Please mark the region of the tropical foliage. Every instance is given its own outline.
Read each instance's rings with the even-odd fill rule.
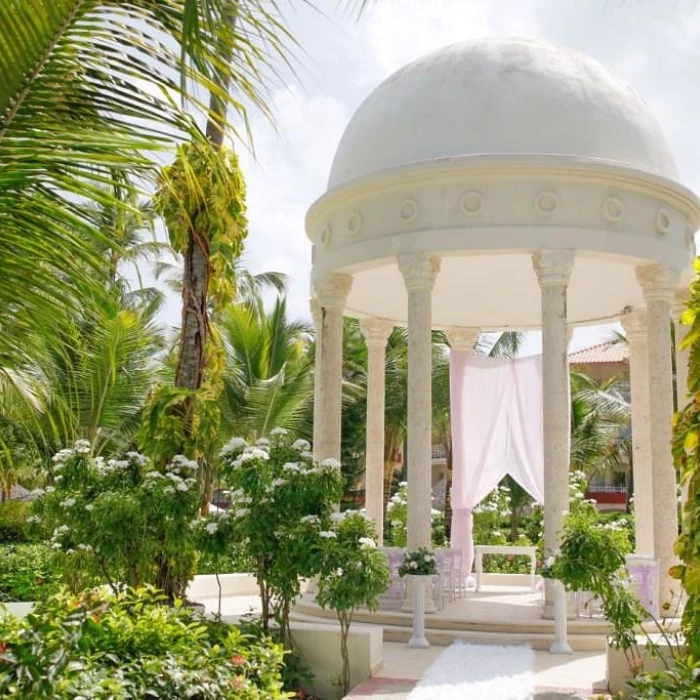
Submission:
[[[371,522],[362,513],[346,511],[335,518],[332,527],[316,542],[321,564],[318,576],[317,601],[321,607],[335,609],[340,627],[340,650],[343,663],[340,685],[341,696],[345,696],[350,690],[350,659],[348,645],[348,636],[354,613],[361,605],[370,610],[376,610],[379,597],[389,586],[389,571],[386,558],[376,547],[377,534]]]
[[[682,623],[691,656],[696,659],[700,658],[700,372],[700,276],[700,259],[695,260],[696,277],[691,287],[691,298],[681,320],[690,327],[683,344],[689,351],[688,384],[689,402],[676,417],[674,441],[674,455],[686,496],[682,512],[682,533],[677,541],[675,549],[682,563],[671,571],[681,581],[687,597]]]
[[[162,597],[147,588],[109,595],[102,591],[86,592],[78,596],[66,593],[54,596],[42,603],[22,621],[9,615],[0,619],[0,693],[4,699],[51,698],[66,700],[75,698],[139,700],[146,698],[192,698],[218,700],[273,700],[289,697],[282,690],[281,670],[283,662],[283,648],[267,640],[255,641],[234,626],[200,617],[180,606],[164,606]]]
[[[136,0],[127,4],[114,0],[84,2],[77,0],[13,0],[0,4],[0,25],[7,28],[0,40],[0,159],[4,164],[0,178],[0,277],[0,327],[0,366],[10,366],[36,352],[37,327],[50,329],[58,316],[79,308],[83,293],[109,275],[97,246],[84,245],[87,239],[109,246],[91,203],[134,213],[132,198],[115,194],[155,178],[159,167],[154,155],[184,141],[203,146],[208,142],[198,126],[197,113],[210,116],[212,110],[199,99],[202,88],[213,93],[218,105],[229,105],[242,114],[242,100],[263,107],[261,79],[266,63],[283,53],[287,35],[276,13],[260,0],[236,2],[236,25],[225,21],[231,5],[225,0]],[[220,116],[214,116],[215,124],[223,126]]]
[[[334,505],[342,495],[343,483],[339,463],[334,460],[326,460],[320,464],[313,464],[309,443],[304,440],[293,440],[285,429],[270,430],[269,438],[262,438],[253,446],[241,438],[234,438],[223,450],[222,480],[230,493],[231,509],[223,514],[214,514],[201,524],[202,548],[213,553],[224,553],[233,546],[240,546],[257,580],[260,591],[263,630],[267,631],[273,616],[278,621],[286,647],[291,647],[289,635],[289,613],[291,605],[300,593],[300,579],[313,577],[321,569],[317,545],[329,533]]]
[[[92,457],[90,442],[80,439],[75,445],[56,454],[52,463],[50,478],[53,484],[39,491],[32,518],[38,530],[48,536],[64,579],[74,592],[97,583],[109,583],[115,593],[122,584],[136,587],[151,583],[170,594],[182,596],[187,583],[194,570],[194,537],[190,524],[196,516],[200,497],[196,476],[197,464],[178,455],[164,468],[158,471],[141,453],[129,452],[120,459]],[[161,577],[162,561],[167,561],[169,570],[179,581],[178,589],[173,591]]]

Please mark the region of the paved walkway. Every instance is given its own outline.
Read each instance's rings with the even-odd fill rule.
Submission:
[[[606,686],[605,677],[605,654],[580,652],[567,656],[553,655],[547,652],[536,652],[535,663],[535,682],[537,690],[536,700],[583,700],[604,694]],[[384,665],[378,676],[362,684],[353,690],[348,697],[358,700],[405,700],[416,683],[445,647],[434,646],[426,650],[410,649],[403,644],[387,642],[383,643]]]

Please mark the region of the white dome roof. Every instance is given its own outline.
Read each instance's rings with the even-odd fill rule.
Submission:
[[[338,147],[329,178],[329,189],[363,175],[419,161],[484,154],[567,156],[608,161],[675,179],[678,171],[662,128],[647,104],[635,90],[596,61],[568,48],[522,39],[487,39],[455,44],[420,58],[392,75],[371,93],[351,118]]]

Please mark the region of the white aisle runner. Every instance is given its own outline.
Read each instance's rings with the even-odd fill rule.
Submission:
[[[528,646],[499,646],[471,644],[456,642],[443,652],[426,671],[423,677],[410,694],[407,700],[534,700],[534,674],[535,652]]]

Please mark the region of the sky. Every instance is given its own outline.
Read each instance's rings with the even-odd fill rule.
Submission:
[[[318,12],[299,0],[293,0],[286,15],[292,32],[299,43],[295,61],[296,78],[288,73],[270,87],[270,101],[275,117],[274,126],[261,115],[250,113],[255,152],[241,151],[241,161],[247,181],[249,228],[245,254],[246,266],[254,272],[273,270],[289,274],[289,306],[292,317],[307,318],[311,247],[304,231],[304,215],[310,204],[323,193],[335,150],[348,120],[364,98],[389,75],[417,57],[458,41],[487,36],[516,36],[545,40],[577,49],[600,61],[634,86],[650,104],[666,132],[677,157],[682,183],[700,193],[700,136],[697,129],[700,104],[700,9],[694,0],[375,0],[360,18],[336,0],[317,0]],[[611,326],[577,329],[571,348],[586,347],[611,337]],[[179,322],[178,298],[167,303],[164,320],[172,324]],[[526,353],[539,351],[539,339],[535,334],[527,342]]]

